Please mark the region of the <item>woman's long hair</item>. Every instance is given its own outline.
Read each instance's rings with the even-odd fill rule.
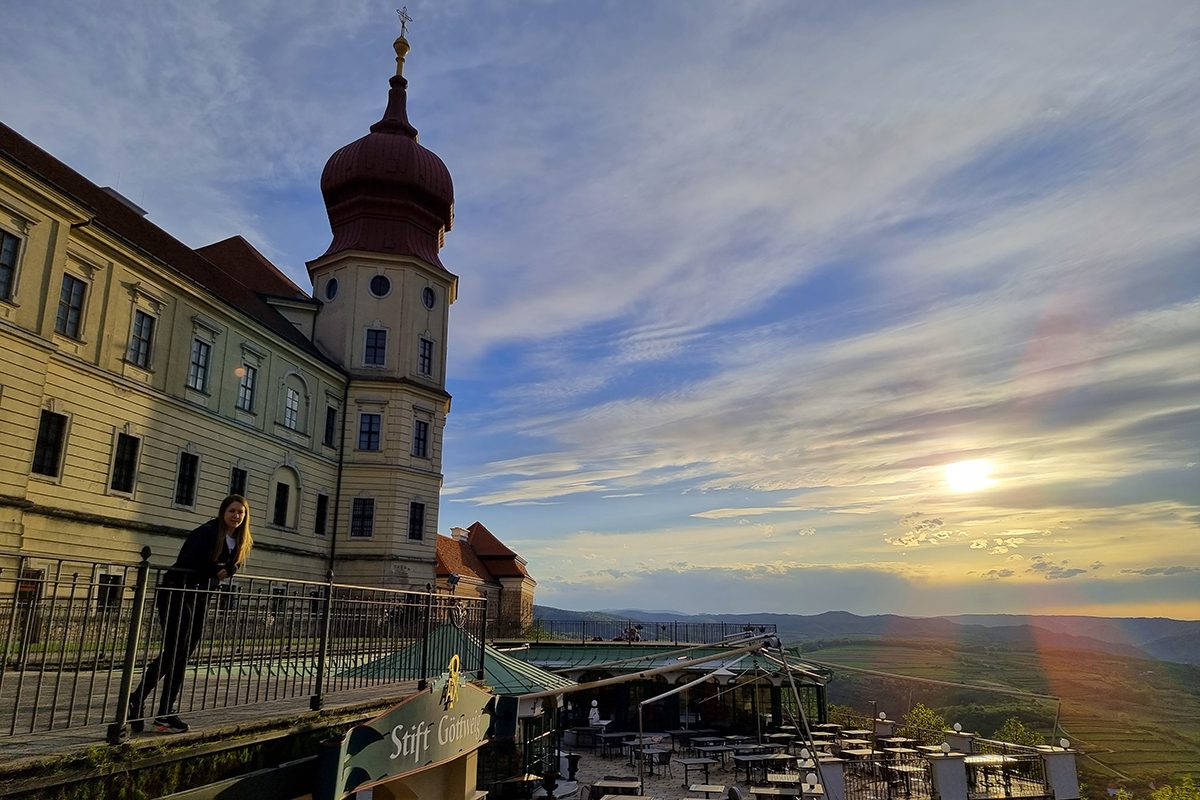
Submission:
[[[250,529],[250,508],[246,499],[243,495],[232,494],[225,498],[220,505],[218,516],[218,535],[215,542],[212,558],[215,563],[223,553],[225,544],[224,540],[225,528],[224,515],[229,506],[235,502],[239,502],[243,505],[245,512],[242,522],[238,527],[228,532],[234,536],[235,540],[233,556],[234,562],[239,568],[243,566],[253,546],[253,540]]]

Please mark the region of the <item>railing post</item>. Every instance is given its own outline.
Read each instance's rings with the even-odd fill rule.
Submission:
[[[429,652],[432,624],[433,586],[427,583],[426,589],[427,591],[425,609],[425,615],[422,647],[421,668],[420,672],[421,677],[418,683],[418,690],[425,690],[428,686],[428,673]]]
[[[142,561],[138,564],[135,588],[117,703],[116,718],[107,728],[107,741],[111,744],[118,744],[128,737],[128,709],[131,692],[142,619],[144,611],[149,569],[149,559],[152,552],[150,546],[144,546],[140,552]]]
[[[315,684],[315,694],[310,697],[310,710],[319,711],[323,706],[323,693],[327,667],[328,649],[331,625],[331,611],[333,582],[334,574],[330,568],[327,572],[327,582],[324,588],[324,601],[322,609],[322,614]]]
[[[487,630],[488,610],[488,599],[486,594],[483,599],[482,617],[479,632],[479,666],[477,674],[478,681],[485,681],[485,654]]]

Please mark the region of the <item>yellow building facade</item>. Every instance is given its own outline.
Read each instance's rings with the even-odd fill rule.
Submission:
[[[17,558],[62,557],[128,563],[148,544],[155,564],[171,563],[185,533],[215,515],[220,499],[233,492],[247,495],[257,547],[248,572],[322,580],[331,566],[338,581],[420,590],[433,583],[443,429],[451,400],[444,386],[448,313],[458,282],[437,257],[445,233],[452,223],[453,192],[449,174],[436,155],[420,146],[407,119],[402,38],[384,116],[368,134],[332,155],[321,181],[334,237],[328,251],[308,263],[314,292],[299,288],[239,236],[194,251],[151,223],[142,210],[112,190],[97,186],[6,126],[0,127],[0,452],[0,568]]]

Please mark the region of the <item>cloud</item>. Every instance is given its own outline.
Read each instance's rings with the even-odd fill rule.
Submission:
[[[1136,569],[1128,568],[1120,570],[1121,574],[1153,576],[1171,576],[1176,575],[1200,573],[1200,567],[1179,565],[1151,567]]]
[[[1026,568],[1027,573],[1040,574],[1045,580],[1066,580],[1087,573],[1088,569],[1069,567],[1067,560],[1062,560],[1056,563],[1048,560],[1043,556],[1032,556],[1030,567]]]
[[[539,581],[539,592],[600,591],[558,560],[564,535],[587,519],[586,552],[632,581],[629,554],[709,571],[725,564],[808,564],[791,577],[877,576],[831,568],[887,563],[877,603],[917,608],[929,580],[952,586],[961,574],[991,575],[988,586],[1064,581],[1147,603],[1130,591],[1200,560],[1194,473],[1200,440],[1200,230],[1200,66],[1193,54],[1200,23],[1189,4],[1066,3],[1024,14],[987,6],[932,4],[796,9],[787,4],[662,4],[646,10],[635,27],[589,4],[495,8],[423,2],[420,39],[408,62],[410,116],[456,177],[456,221],[442,258],[461,279],[449,326],[448,389],[456,396],[444,439],[443,519],[484,510],[567,587]],[[47,0],[14,17],[1,57],[7,122],[100,183],[110,183],[150,210],[150,218],[191,245],[243,233],[299,281],[329,241],[317,177],[331,152],[362,135],[383,110],[392,36],[369,6],[351,3],[139,4],[121,0],[98,16]],[[942,467],[966,459],[989,459],[996,485],[980,493],[948,493]],[[999,575],[1036,541],[1060,555],[1026,559],[1027,573]],[[995,609],[1025,598],[994,595]],[[1104,563],[1124,578],[1106,583]],[[787,607],[783,584],[769,596]]]

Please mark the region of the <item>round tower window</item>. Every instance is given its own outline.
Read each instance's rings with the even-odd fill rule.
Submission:
[[[390,281],[385,275],[377,275],[371,278],[369,285],[369,289],[372,294],[377,297],[382,297],[388,294],[390,290]]]
[[[325,285],[325,296],[327,300],[333,300],[336,296],[338,291],[339,285],[337,278],[330,278]]]
[[[422,300],[425,307],[430,310],[434,308],[436,300],[436,296],[434,290],[430,287],[425,287],[422,291]]]

